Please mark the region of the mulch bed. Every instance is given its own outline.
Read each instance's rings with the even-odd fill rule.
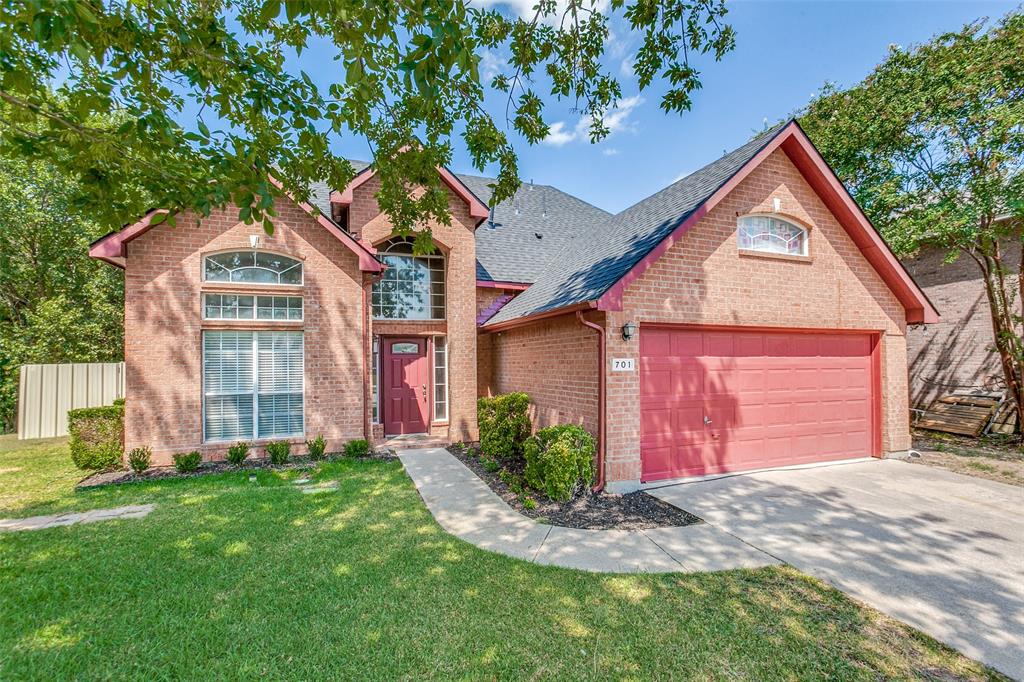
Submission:
[[[340,453],[327,456],[324,460],[313,460],[307,457],[293,457],[286,464],[274,466],[268,458],[250,458],[245,460],[241,466],[235,466],[226,461],[203,462],[196,471],[184,473],[178,471],[172,466],[164,466],[152,467],[138,474],[129,469],[100,472],[89,475],[75,486],[79,489],[138,482],[191,478],[229,472],[266,470],[273,471],[304,470],[313,468],[320,462],[344,458]],[[379,459],[388,460],[398,458],[393,450],[386,449],[374,452],[363,459]]]
[[[488,471],[476,456],[477,448],[452,446],[447,449],[469,468],[509,505],[523,515],[552,525],[583,529],[595,529],[638,530],[672,526],[684,526],[702,522],[699,518],[643,492],[635,492],[622,495],[603,492],[595,494],[588,489],[567,502],[552,501],[541,492],[530,490],[529,495],[538,505],[532,509],[526,508],[520,498],[499,476],[499,472]]]

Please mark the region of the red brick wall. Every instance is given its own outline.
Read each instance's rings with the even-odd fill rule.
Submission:
[[[993,350],[994,338],[989,308],[979,267],[970,257],[963,255],[949,263],[944,263],[946,250],[930,248],[924,250],[917,256],[903,262],[939,311],[941,318],[938,324],[913,326],[907,331],[907,342],[910,367],[910,402],[916,408],[926,408],[934,399],[958,389],[975,388],[1002,390],[1004,383],[998,356]],[[1008,268],[1015,273],[1019,268],[1020,246],[1008,242],[1003,246]],[[1010,277],[1009,287],[1016,288],[1016,277]]]
[[[625,321],[789,327],[882,330],[883,451],[900,451],[909,447],[904,309],[782,151],[776,151],[748,176],[731,193],[625,291],[622,311],[607,314],[608,357],[639,357],[639,340],[623,342],[618,331]],[[607,476],[610,481],[639,479],[639,371],[632,373],[608,373],[608,409]],[[781,200],[780,212],[810,227],[810,259],[803,261],[744,256],[738,254],[735,235],[738,215],[772,211],[775,198]]]
[[[238,222],[236,208],[220,210],[196,224],[194,215],[179,215],[177,229],[162,224],[129,243],[125,274],[126,449],[145,445],[153,448],[155,464],[169,464],[172,453],[201,449],[206,458],[222,458],[226,445],[202,444],[202,329],[219,328],[272,329],[299,328],[304,331],[305,361],[305,420],[307,437],[324,434],[330,451],[340,450],[346,440],[363,437],[362,278],[355,255],[291,201],[281,200],[276,205],[275,233],[268,237],[259,226]],[[203,255],[213,251],[250,248],[249,236],[259,234],[263,240],[262,248],[304,260],[304,283],[301,287],[280,287],[204,284],[202,280]],[[305,299],[303,324],[255,322],[203,322],[201,312],[202,290],[248,293],[268,291],[301,294]],[[295,453],[305,452],[303,444],[292,449]]]
[[[556,424],[571,423],[580,424],[593,434],[597,433],[598,395],[598,342],[596,333],[580,324],[573,314],[528,326],[487,335],[493,348],[491,374],[492,380],[491,395],[519,391],[527,393],[531,399],[531,417],[536,429]],[[587,317],[593,321],[599,321],[599,316]]]
[[[397,321],[372,322],[373,334],[413,335],[446,334],[448,339],[449,422],[447,427],[435,423],[430,433],[456,441],[476,440],[477,436],[476,415],[477,381],[475,220],[469,216],[467,204],[453,192],[449,192],[449,208],[452,218],[452,225],[432,224],[431,230],[436,246],[446,255],[446,321],[430,323]],[[374,196],[380,189],[379,179],[372,178],[355,190],[349,212],[349,228],[353,235],[375,245],[393,236],[393,227],[388,217],[381,212]]]

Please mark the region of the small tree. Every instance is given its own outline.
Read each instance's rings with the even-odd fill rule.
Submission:
[[[1007,266],[1004,245],[1009,239],[1021,247],[1021,218],[1024,214],[1024,15],[1015,11],[987,30],[985,21],[969,24],[959,31],[938,36],[925,45],[909,49],[893,47],[885,60],[861,83],[845,91],[828,84],[800,118],[802,126],[898,255],[911,255],[926,245],[946,249],[949,261],[962,256],[974,261],[982,274],[995,340],[1008,395],[1016,403],[1020,423],[1024,425],[1024,345],[1021,334],[1024,279]]]

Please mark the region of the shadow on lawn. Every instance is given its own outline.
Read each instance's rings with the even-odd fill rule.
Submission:
[[[583,678],[620,676],[777,678],[782,677],[910,677],[930,669],[950,679],[981,676],[979,669],[789,568],[688,575],[596,575],[530,564],[479,550],[441,531],[398,463],[350,462],[326,465],[317,478],[339,480],[338,491],[306,496],[279,478],[258,486],[229,476],[138,485],[138,490],[161,498],[150,518],[0,538],[0,600],[8,605],[5,627],[0,630],[0,677],[249,677],[516,677]]]

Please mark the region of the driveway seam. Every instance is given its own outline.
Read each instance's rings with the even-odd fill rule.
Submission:
[[[662,547],[659,543],[648,535],[645,529],[641,529],[640,532],[643,535],[652,543],[665,554],[674,562],[679,565],[683,569],[688,571],[687,567],[674,556],[669,552]]]
[[[548,538],[553,528],[552,526],[548,525],[547,530],[544,536],[533,555],[530,561],[536,562],[536,561]]]

